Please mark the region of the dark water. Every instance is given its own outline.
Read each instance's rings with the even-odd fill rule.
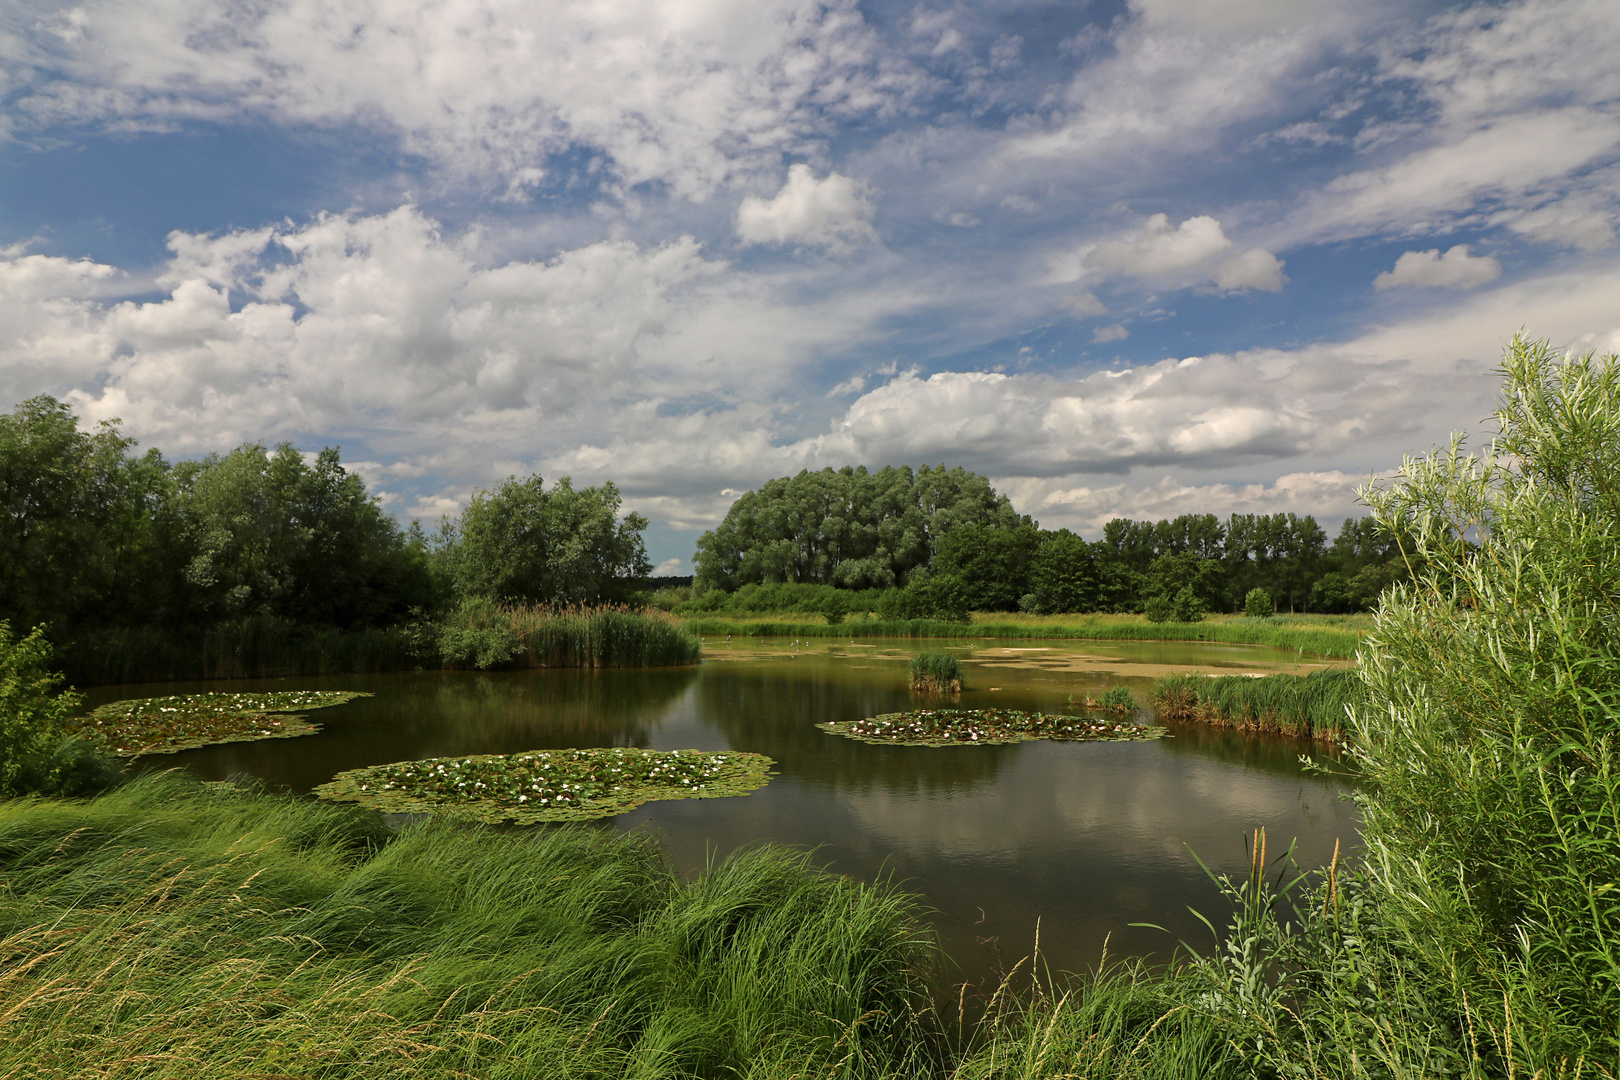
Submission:
[[[923,748],[873,746],[825,734],[813,725],[915,707],[904,678],[907,652],[885,646],[708,643],[708,660],[700,667],[643,671],[434,672],[95,688],[88,703],[206,689],[324,688],[369,691],[376,696],[311,714],[324,728],[318,736],[219,746],[146,760],[183,766],[211,780],[244,773],[302,793],[344,769],[415,758],[608,745],[759,752],[775,758],[780,775],[748,797],[655,803],[612,820],[610,828],[651,830],[675,865],[688,870],[739,846],[765,840],[815,848],[817,860],[862,880],[890,873],[924,898],[961,980],[991,977],[1031,951],[1039,922],[1040,954],[1055,970],[1094,968],[1107,938],[1109,955],[1169,955],[1177,937],[1204,948],[1211,938],[1189,906],[1221,923],[1226,911],[1192,854],[1219,872],[1247,869],[1246,836],[1265,826],[1273,853],[1295,838],[1301,863],[1325,864],[1338,837],[1353,843],[1357,819],[1339,786],[1303,772],[1297,758],[1309,745],[1185,725],[1156,742],[1086,744],[1041,742],[994,746]],[[1166,665],[1291,670],[1295,654],[1247,647],[1177,643],[1043,643],[982,641],[956,649],[969,661],[962,705],[1065,711],[1086,694],[1124,683],[1141,696]]]

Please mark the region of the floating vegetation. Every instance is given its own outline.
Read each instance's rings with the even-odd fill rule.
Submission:
[[[962,690],[962,671],[960,663],[954,655],[945,652],[934,651],[917,654],[909,664],[911,690],[932,693],[956,693]]]
[[[118,756],[169,753],[222,743],[302,736],[317,733],[319,727],[296,713],[338,705],[370,694],[356,692],[303,690],[248,693],[207,693],[118,701],[107,704],[70,723],[70,730],[102,745],[106,751]]]
[[[664,751],[616,747],[429,759],[348,770],[313,790],[322,799],[353,802],[384,812],[410,813],[454,812],[486,822],[512,821],[527,823],[587,820],[621,814],[651,801],[747,795],[768,783],[774,761],[763,755],[739,752]]]
[[[1165,736],[1165,728],[1104,719],[997,709],[967,709],[959,710],[916,710],[908,712],[884,714],[859,721],[820,723],[818,728],[864,742],[889,745],[945,746],[1012,743],[1040,739],[1075,741],[1145,741]]]

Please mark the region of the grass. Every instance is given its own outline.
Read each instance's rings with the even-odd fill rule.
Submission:
[[[188,1080],[306,1076],[334,1080],[433,1078],[639,1078],[924,1075],[937,1072],[938,1041],[930,1031],[929,970],[938,953],[913,901],[888,885],[864,885],[810,868],[804,856],[764,847],[731,856],[689,881],[674,873],[648,839],[577,826],[510,831],[434,820],[391,836],[374,813],[218,785],[206,787],[173,773],[139,779],[112,794],[88,801],[14,800],[0,804],[0,933],[6,962],[0,969],[0,1075],[50,1079],[87,1076]]]
[[[1206,677],[1194,674],[1171,675],[1156,681],[1151,700],[1160,719],[1207,723],[1249,730],[1336,742],[1345,738],[1348,721],[1346,709],[1365,697],[1361,680],[1353,669],[1320,670],[1303,676],[1275,674],[1257,678],[1245,676]]]
[[[1011,743],[1041,739],[1073,741],[1143,741],[1165,736],[1165,729],[1125,722],[999,709],[968,709],[960,710],[918,710],[880,715],[859,721],[819,723],[817,728],[863,742],[887,745],[929,746],[957,746]]]
[[[417,813],[452,813],[487,822],[513,821],[523,823],[578,821],[618,815],[650,801],[747,795],[768,783],[774,761],[762,755],[739,752],[665,751],[616,747],[416,760],[344,771],[314,791],[322,799],[356,803],[379,811]]]
[[[889,620],[853,618],[837,625],[788,621],[775,617],[694,617],[683,620],[687,631],[702,635],[892,638],[910,639],[986,637],[1038,639],[1201,641],[1259,645],[1301,651],[1309,655],[1342,659],[1353,658],[1362,637],[1364,616],[1281,616],[1263,621],[1236,616],[1213,616],[1194,624],[1156,624],[1134,615],[1035,616],[994,612],[974,614],[970,623],[956,623],[939,620]]]
[[[418,656],[444,666],[461,668],[520,667],[570,667],[587,668],[671,666],[698,663],[702,651],[697,637],[674,618],[663,613],[634,611],[613,606],[554,608],[472,601],[461,604],[438,623],[419,624],[413,628]]]
[[[911,659],[909,666],[910,686],[913,691],[938,694],[959,693],[963,687],[963,674],[960,662],[954,655],[944,652],[933,651],[921,653]]]
[[[320,728],[295,713],[338,705],[371,694],[339,691],[275,691],[252,693],[205,693],[119,701],[100,706],[88,715],[68,723],[69,734],[82,735],[115,756],[167,753],[224,743],[315,734]]]

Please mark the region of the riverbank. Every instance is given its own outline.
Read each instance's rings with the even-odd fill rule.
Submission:
[[[1196,623],[1154,623],[1139,615],[1040,616],[993,612],[973,614],[972,621],[850,619],[836,624],[802,621],[802,616],[683,617],[682,624],[692,633],[707,636],[891,639],[945,639],[982,638],[1169,641],[1203,641],[1285,648],[1332,659],[1353,659],[1364,632],[1371,627],[1370,616],[1279,616],[1265,621],[1238,616],[1215,616]]]
[[[265,615],[201,628],[171,629],[157,627],[111,628],[86,632],[55,643],[55,663],[71,686],[153,682],[376,673],[438,668],[455,669],[506,667],[643,667],[693,664],[701,658],[698,638],[669,616],[608,607],[551,609],[518,605],[464,604],[438,619],[379,629],[342,630],[301,625]]]

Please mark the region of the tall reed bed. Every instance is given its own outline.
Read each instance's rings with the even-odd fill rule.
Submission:
[[[1151,701],[1161,719],[1198,722],[1337,742],[1343,738],[1348,726],[1347,708],[1365,699],[1364,687],[1354,669],[1319,670],[1303,676],[1278,674],[1261,677],[1235,676],[1209,677],[1193,674],[1170,675],[1155,682]]]
[[[904,639],[989,637],[1038,639],[1200,641],[1261,645],[1300,651],[1315,656],[1344,659],[1353,658],[1362,636],[1358,629],[1310,624],[1275,624],[1274,620],[1213,620],[1192,624],[1154,624],[1135,616],[1080,617],[1072,621],[1027,620],[996,614],[976,614],[970,624],[927,619],[905,620],[853,619],[837,625],[756,619],[689,618],[683,623],[689,631],[700,635],[893,638]]]
[[[422,653],[447,666],[485,668],[509,664],[528,667],[646,667],[691,664],[699,661],[702,652],[698,638],[672,616],[659,612],[646,612],[611,606],[554,608],[470,601],[453,610],[440,623],[417,629]]]
[[[409,635],[401,628],[349,630],[303,626],[271,616],[259,616],[198,629],[167,629],[158,627],[110,628],[83,632],[56,644],[56,662],[71,685],[207,679],[226,679],[408,670],[420,664],[411,653]]]
[[[0,802],[0,920],[6,964],[0,970],[0,1076],[254,1079],[267,1076],[528,1078],[910,1076],[937,1073],[939,1044],[929,1031],[928,973],[936,951],[911,899],[890,887],[864,885],[808,867],[803,856],[765,847],[727,858],[690,881],[675,875],[648,839],[581,827],[502,831],[441,821],[390,836],[376,815],[224,786],[210,788],[172,774],[145,777],[96,800]]]

